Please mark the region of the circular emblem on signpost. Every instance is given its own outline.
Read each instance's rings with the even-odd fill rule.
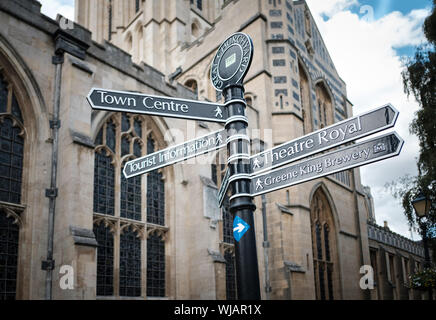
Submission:
[[[211,81],[216,90],[221,91],[225,88],[232,85],[241,84],[251,64],[253,53],[253,47],[252,40],[247,34],[237,32],[233,34],[221,44],[213,60],[211,68]]]

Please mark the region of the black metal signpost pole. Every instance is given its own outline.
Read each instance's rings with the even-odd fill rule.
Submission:
[[[233,217],[233,232],[235,240],[235,256],[238,300],[260,300],[260,291],[254,220],[254,214],[256,207],[251,196],[250,183],[250,177],[251,171],[250,166],[249,139],[246,132],[248,123],[245,111],[246,105],[244,97],[243,79],[247,73],[251,63],[253,54],[253,47],[251,38],[243,33],[235,33],[225,40],[218,49],[211,68],[211,80],[216,89],[222,92],[225,99],[225,104],[227,111],[227,119],[225,127],[227,131],[228,166],[230,170],[230,186],[231,190],[230,201],[230,211]]]
[[[238,300],[260,300],[260,293],[258,267],[254,221],[254,214],[256,207],[253,202],[250,192],[250,162],[243,156],[249,149],[249,140],[243,137],[246,133],[247,124],[244,120],[246,104],[241,101],[244,100],[244,90],[242,86],[232,86],[223,90],[226,103],[229,102],[228,107],[229,115],[234,116],[235,120],[231,120],[227,123],[226,128],[230,134],[227,147],[229,159],[230,176],[241,175],[241,178],[230,183],[231,192],[230,201],[230,211],[235,220],[238,217],[249,226],[239,241],[235,241],[235,252]],[[237,139],[233,139],[235,133],[237,133]],[[242,177],[247,174],[247,178]]]

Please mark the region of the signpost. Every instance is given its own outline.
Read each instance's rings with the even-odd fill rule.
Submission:
[[[93,109],[144,114],[150,115],[216,122],[225,124],[225,129],[164,149],[126,163],[123,173],[127,179],[227,146],[228,156],[227,163],[228,167],[218,193],[218,201],[220,208],[229,189],[230,212],[233,216],[233,233],[235,241],[235,254],[238,300],[260,300],[260,293],[257,254],[253,213],[256,208],[253,201],[254,197],[339,172],[399,155],[404,142],[396,133],[391,133],[308,159],[311,156],[395,126],[399,112],[389,104],[358,116],[342,121],[252,156],[249,153],[249,139],[246,132],[248,123],[245,111],[246,107],[243,82],[252,61],[253,53],[252,39],[246,34],[238,32],[232,35],[221,44],[212,62],[211,71],[211,81],[217,91],[222,91],[225,100],[224,104],[213,103],[135,93],[94,88],[89,93],[87,100]]]
[[[332,174],[364,165],[399,155],[404,142],[396,133],[391,133],[379,137],[344,148],[294,164],[252,177],[251,184],[252,196],[256,196],[295,185]]]
[[[236,224],[234,228],[235,241],[235,258],[238,300],[260,300],[260,292],[257,253],[255,236],[254,219],[255,206],[250,191],[250,168],[247,162],[250,156],[249,152],[249,139],[246,132],[248,124],[245,111],[246,105],[244,94],[243,80],[251,64],[253,56],[253,47],[251,38],[243,33],[235,33],[225,40],[220,46],[212,62],[211,71],[211,80],[216,90],[222,91],[227,108],[228,116],[225,127],[229,135],[227,139],[228,161],[228,166],[230,173],[229,181],[231,192],[229,200],[230,204],[229,208]]]
[[[306,135],[302,137],[292,140],[281,145],[257,154],[250,158],[250,164],[253,175],[271,169],[278,167],[314,154],[367,136],[389,128],[393,127],[398,117],[398,111],[391,105],[389,104],[382,107],[352,118],[350,118]]]
[[[109,90],[93,88],[88,95],[87,100],[93,109],[143,114],[194,120],[199,120],[212,122],[225,123],[227,119],[226,107],[220,104],[168,97],[150,95],[121,91]]]
[[[139,175],[179,162],[186,160],[190,158],[216,150],[226,146],[226,130],[220,130],[210,134],[185,142],[181,144],[164,149],[133,160],[126,163],[123,170],[123,173],[126,178],[130,178]]]

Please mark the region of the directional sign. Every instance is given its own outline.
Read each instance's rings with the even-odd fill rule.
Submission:
[[[169,147],[137,159],[127,162],[124,167],[123,172],[125,177],[129,178],[149,172],[190,158],[216,150],[226,146],[226,130],[220,130],[210,134],[188,141],[178,145]]]
[[[221,91],[225,88],[232,85],[241,84],[250,67],[253,55],[253,46],[251,38],[248,35],[238,32],[233,34],[221,44],[213,60],[211,68],[211,80],[216,90]]]
[[[230,170],[231,169],[227,168],[226,172],[222,180],[220,190],[219,188],[218,197],[219,207],[222,207],[222,204],[228,189],[229,183],[230,174]]]
[[[127,112],[168,117],[215,122],[221,123],[225,123],[228,117],[226,107],[220,104],[198,101],[174,98],[119,91],[92,88],[87,99],[93,109]]]
[[[404,142],[395,132],[390,134],[385,135],[341,149],[295,164],[266,173],[252,177],[250,186],[252,196],[256,196],[284,188],[329,175],[335,173],[399,155]]]
[[[250,163],[252,170],[252,175],[287,164],[314,154],[372,134],[392,127],[394,126],[399,113],[392,105],[388,104],[382,107],[352,118],[350,118],[304,136],[288,142],[250,157]]]
[[[243,235],[247,232],[250,227],[245,221],[238,216],[236,216],[233,222],[233,233],[235,240],[239,242]]]

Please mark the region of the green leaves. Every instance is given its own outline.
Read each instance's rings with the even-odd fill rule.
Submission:
[[[410,276],[410,287],[414,289],[426,290],[431,288],[434,289],[436,288],[436,269],[434,268],[425,268],[424,270],[416,273]]]
[[[420,152],[417,165],[418,165],[419,176],[414,179],[405,180],[399,181],[393,190],[394,196],[402,199],[403,208],[411,226],[416,224],[417,222],[411,202],[419,192],[425,193],[426,197],[432,201],[433,205],[425,221],[420,221],[420,224],[425,223],[429,229],[436,225],[436,0],[433,0],[434,4],[433,10],[431,14],[425,21],[424,26],[424,30],[429,43],[418,47],[414,57],[406,61],[402,75],[405,93],[409,96],[412,94],[418,102],[421,108],[416,112],[415,117],[410,126],[410,132],[418,137],[419,140]]]

